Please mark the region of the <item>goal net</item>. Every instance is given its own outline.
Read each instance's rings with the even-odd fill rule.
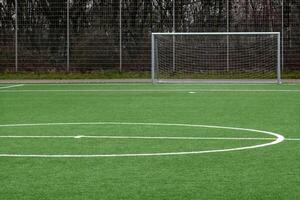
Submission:
[[[280,32],[247,32],[243,33],[239,32],[228,32],[224,33],[152,33],[152,82],[190,82],[205,81],[228,82],[274,82],[281,83],[280,36]]]

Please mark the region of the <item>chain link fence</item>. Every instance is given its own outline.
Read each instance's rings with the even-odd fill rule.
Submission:
[[[92,71],[151,71],[151,43],[150,36],[152,32],[254,32],[282,32],[283,71],[300,70],[300,2],[296,0],[157,0],[24,0],[20,1],[14,0],[0,0],[0,71],[79,71],[83,72]]]

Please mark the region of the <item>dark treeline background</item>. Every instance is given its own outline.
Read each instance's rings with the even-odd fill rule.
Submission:
[[[120,0],[69,0],[70,61],[70,69],[83,71],[90,70],[119,70],[120,64],[120,35],[121,33],[122,65],[122,70],[150,70],[150,32],[171,32],[173,28],[173,0],[122,0],[121,17],[120,14]],[[32,70],[36,71],[55,70],[66,70],[67,64],[67,23],[67,0],[26,0],[18,1],[18,16],[15,12],[15,0],[0,0],[0,71],[13,70],[15,66],[15,19],[18,23],[18,64],[19,70]],[[281,11],[281,0],[230,0],[228,12],[226,0],[175,0],[175,31],[180,32],[225,32],[229,27],[229,31],[242,31],[246,32],[259,31],[282,31],[282,18],[283,16],[284,38],[284,62],[285,70],[300,70],[300,2],[296,0],[284,0],[284,17]],[[229,12],[229,26],[227,28],[227,16]],[[120,30],[120,18],[122,23]]]

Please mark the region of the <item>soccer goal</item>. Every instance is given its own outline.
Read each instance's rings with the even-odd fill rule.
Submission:
[[[265,83],[273,82],[281,83],[281,59],[280,32],[217,32],[215,33],[152,33],[152,80],[154,83],[167,82],[216,82]]]

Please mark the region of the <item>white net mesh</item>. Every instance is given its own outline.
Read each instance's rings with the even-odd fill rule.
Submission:
[[[231,33],[229,36],[226,33],[213,35],[203,33],[198,35],[196,34],[177,34],[175,35],[171,34],[154,34],[154,67],[154,79],[161,81],[174,80],[220,79],[253,80],[273,80],[278,81],[279,77],[278,70],[280,66],[278,58],[279,54],[278,49],[278,40],[279,34],[246,34],[244,35]]]

